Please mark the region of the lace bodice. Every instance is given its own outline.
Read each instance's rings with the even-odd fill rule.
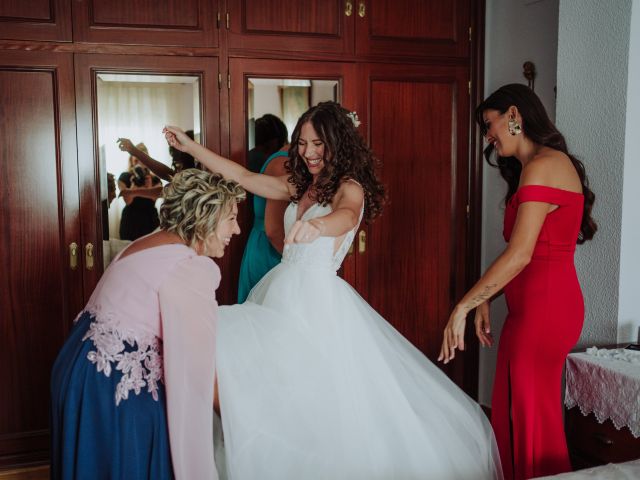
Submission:
[[[339,247],[335,250],[336,237],[320,237],[311,243],[302,243],[285,245],[282,260],[285,263],[297,264],[312,268],[338,270],[342,263],[354,238],[363,214],[363,209],[361,209],[358,225],[346,233]],[[309,220],[327,215],[332,212],[331,206],[315,203],[302,215],[301,220]],[[285,236],[296,221],[298,213],[298,204],[291,202],[286,210],[284,216]]]

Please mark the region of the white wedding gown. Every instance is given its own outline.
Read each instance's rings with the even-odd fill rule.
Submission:
[[[492,429],[479,406],[365,302],[352,287],[335,274],[356,234],[353,229],[334,253],[336,238],[322,237],[310,244],[292,244],[285,248],[282,261],[257,284],[244,304],[220,307],[217,342],[217,367],[225,453],[226,474],[230,480],[391,479],[500,479],[502,472]],[[314,204],[302,217],[306,220],[331,213],[331,207]],[[297,205],[292,203],[285,212],[285,230],[289,231],[297,216]]]

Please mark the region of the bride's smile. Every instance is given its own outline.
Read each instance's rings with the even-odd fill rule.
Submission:
[[[300,137],[298,141],[298,154],[303,158],[310,173],[315,177],[324,167],[324,156],[325,146],[323,141],[321,140],[310,122],[306,122],[301,129]]]

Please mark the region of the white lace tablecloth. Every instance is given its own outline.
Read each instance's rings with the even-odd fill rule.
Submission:
[[[577,405],[585,416],[593,412],[600,424],[609,418],[617,429],[627,426],[635,438],[640,437],[640,352],[622,349],[599,349],[591,346],[586,353],[574,353],[569,355],[566,362],[566,379],[565,404],[569,409]]]

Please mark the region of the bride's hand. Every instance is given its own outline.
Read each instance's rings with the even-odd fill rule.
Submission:
[[[310,243],[312,242],[322,235],[324,228],[324,221],[317,219],[313,219],[308,221],[303,221],[299,220],[295,222],[284,241],[285,244],[300,243]]]
[[[183,152],[189,153],[188,150],[192,143],[196,143],[191,138],[187,136],[185,132],[181,129],[177,127],[173,126],[164,126],[163,132],[167,141],[169,145]]]
[[[464,351],[464,333],[466,322],[467,311],[457,306],[452,313],[445,328],[443,341],[438,361],[442,361],[446,364],[455,357],[455,349],[458,348]]]
[[[489,347],[493,345],[493,338],[491,334],[490,321],[490,307],[488,301],[486,301],[476,307],[474,324],[475,323],[476,334],[481,344]]]

